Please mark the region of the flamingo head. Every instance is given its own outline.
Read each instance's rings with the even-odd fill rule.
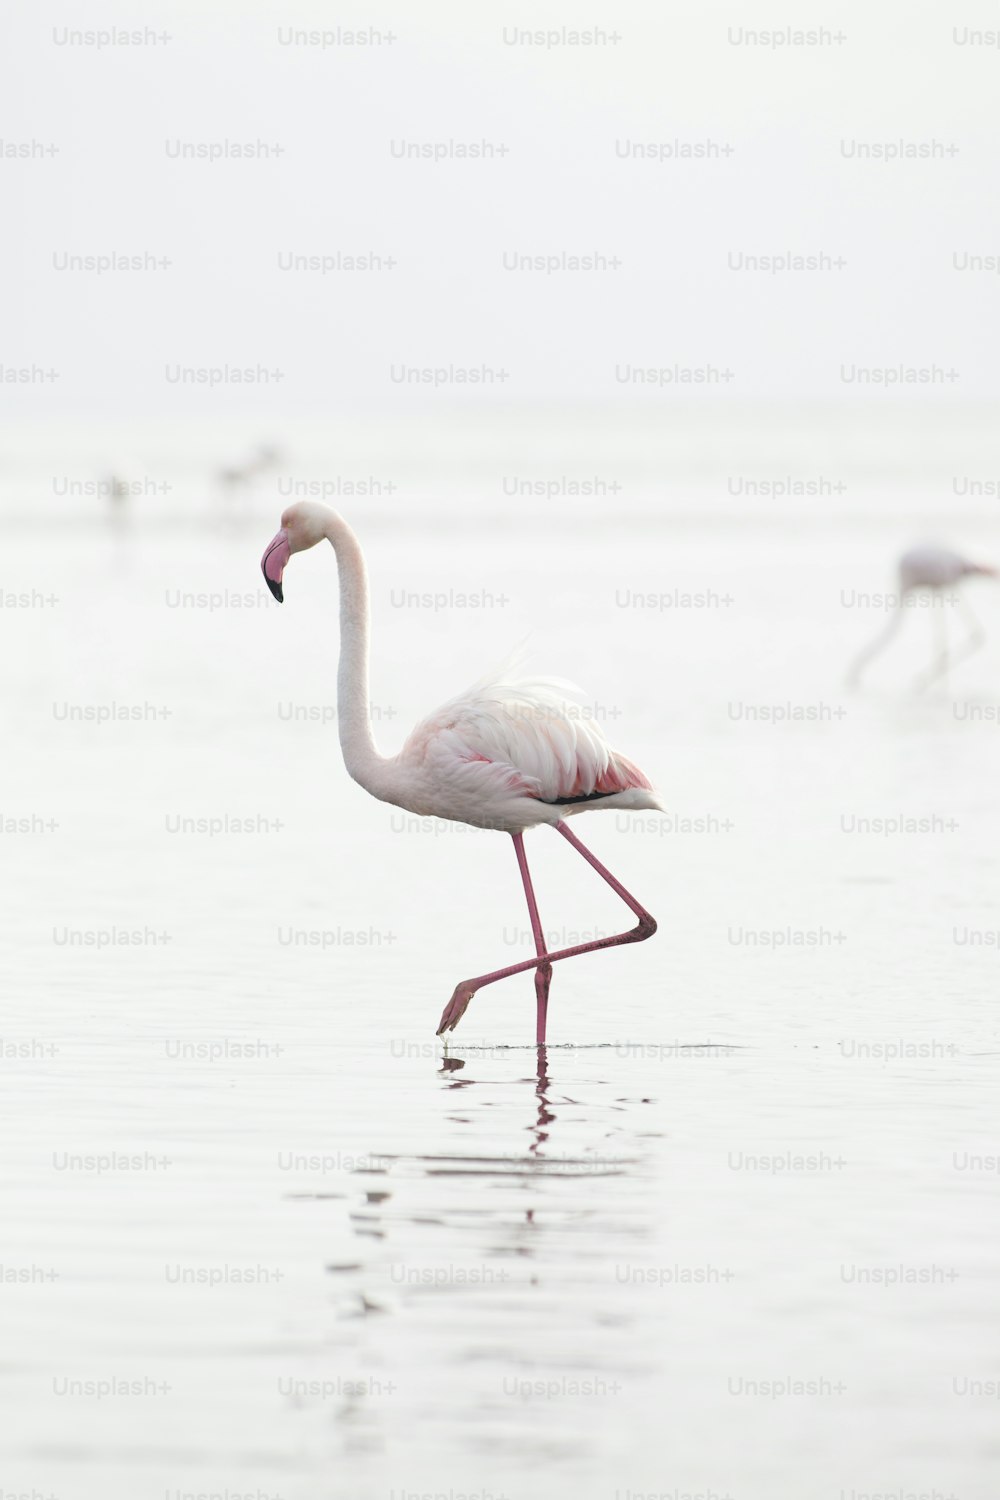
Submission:
[[[269,589],[277,602],[283,602],[282,576],[291,554],[310,549],[327,536],[331,512],[329,508],[309,501],[304,501],[287,508],[281,518],[281,527],[266,549],[261,561],[262,572]]]

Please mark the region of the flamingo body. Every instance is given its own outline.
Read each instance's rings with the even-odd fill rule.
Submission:
[[[411,811],[514,834],[541,824],[556,824],[568,815],[598,808],[659,809],[661,804],[645,775],[622,755],[610,748],[599,725],[585,715],[574,686],[556,679],[515,679],[502,674],[483,679],[417,724],[392,764],[390,799]]]
[[[946,587],[958,583],[962,578],[972,574],[989,571],[969,561],[953,551],[937,545],[921,545],[907,551],[899,559],[899,575],[901,592],[922,588],[933,589]]]

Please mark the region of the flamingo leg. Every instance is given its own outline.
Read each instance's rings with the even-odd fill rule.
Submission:
[[[846,685],[851,689],[859,686],[862,673],[869,662],[886,646],[896,633],[903,621],[903,608],[901,602],[896,607],[883,628],[872,642],[857,657],[849,672]]]
[[[636,927],[608,937],[550,953],[541,950],[536,958],[523,961],[460,983],[456,988],[442,1015],[437,1034],[441,1035],[457,1026],[475,993],[480,989],[499,980],[530,969],[550,968],[553,962],[606,948],[642,941],[652,936],[657,929],[656,921],[622,885],[570,831],[564,822],[553,825],[603,878],[639,919]],[[536,942],[544,942],[539,924]],[[526,892],[530,883],[526,880]]]
[[[914,689],[920,692],[939,676],[943,676],[946,680],[949,666],[949,653],[947,623],[945,613],[945,600],[943,592],[940,598],[941,610],[936,622],[932,621],[932,628],[938,647],[937,654],[933,656],[929,665],[914,680]],[[961,597],[956,593],[956,599]]]
[[[541,958],[546,957],[546,945],[525,852],[522,833],[512,834],[512,837],[527,901],[532,930],[537,954]],[[539,964],[535,971],[536,1007],[536,1045],[545,1045],[548,996],[552,973],[551,962]]]
[[[917,679],[916,687],[926,686],[939,671],[943,671],[949,664],[952,666],[974,654],[984,643],[986,638],[985,632],[979,619],[961,592],[956,592],[954,601],[957,612],[962,618],[968,630],[967,638],[949,655],[946,642],[942,639],[942,654],[938,660],[943,666],[933,664],[929,672]]]
[[[981,620],[964,594],[955,594],[955,606],[960,614],[969,633],[956,651],[952,651],[952,667],[958,661],[962,661],[974,654],[987,641],[987,633],[982,626]]]
[[[958,594],[956,601],[958,609],[969,629],[969,634],[961,651],[962,660],[966,658],[982,647],[986,639],[986,633],[978,617],[962,594]]]

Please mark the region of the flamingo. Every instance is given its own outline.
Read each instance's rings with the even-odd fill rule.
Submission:
[[[248,485],[258,476],[276,465],[280,458],[279,449],[262,444],[248,460],[241,465],[231,465],[217,471],[216,477],[219,483],[232,491],[240,487]]]
[[[511,835],[528,909],[537,956],[458,983],[442,1014],[437,1036],[455,1029],[478,990],[509,976],[533,969],[536,994],[536,1045],[545,1045],[548,998],[553,963],[589,952],[648,939],[656,930],[656,921],[568,828],[565,818],[594,808],[663,809],[646,775],[610,746],[595,722],[573,714],[572,686],[557,680],[512,678],[509,667],[485,676],[417,724],[396,756],[381,756],[372,737],[368,686],[369,612],[366,566],[359,542],[343,518],[326,505],[304,500],[287,508],[260,564],[273,598],[283,603],[283,575],[290,556],[328,540],[334,548],[339,572],[341,642],[338,675],[338,728],[346,772],[376,799],[413,811]],[[637,917],[637,925],[627,931],[553,952],[547,950],[524,847],[523,832],[538,825],[552,826],[596,871]]]
[[[967,576],[996,576],[997,568],[972,562],[951,550],[937,545],[922,545],[903,553],[898,564],[899,592],[895,610],[886,626],[855,660],[848,677],[849,686],[858,686],[863,670],[874,656],[887,645],[901,624],[908,596],[921,589],[936,594],[949,587],[955,590],[953,600],[970,628],[964,647],[957,654],[958,659],[969,656],[983,644],[986,637],[977,618],[956,587]],[[946,670],[949,662],[946,623],[943,612],[939,616],[939,650],[927,669],[918,675],[915,685],[921,689]]]

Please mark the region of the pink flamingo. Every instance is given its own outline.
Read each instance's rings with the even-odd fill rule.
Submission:
[[[510,975],[534,969],[536,994],[536,1044],[545,1044],[547,1005],[553,962],[590,952],[647,939],[656,931],[656,921],[565,825],[565,817],[597,807],[660,810],[661,804],[646,777],[625,757],[610,749],[596,724],[579,716],[566,694],[568,684],[542,679],[512,680],[503,673],[486,676],[417,725],[396,757],[379,754],[371,730],[368,680],[369,614],[366,565],[358,540],[339,514],[322,504],[301,501],[287,509],[260,565],[274,599],[283,602],[282,577],[290,556],[328,539],[335,551],[339,571],[341,647],[338,674],[338,729],[344,761],[349,775],[376,798],[414,812],[510,833],[524,887],[537,956],[458,983],[442,1015],[437,1034],[455,1029],[476,991]],[[623,933],[548,953],[523,845],[524,830],[542,824],[551,825],[582,855],[639,919],[636,926]]]
[[[952,657],[953,662],[972,654],[985,642],[985,635],[977,618],[957,588],[961,581],[972,576],[996,577],[997,571],[993,566],[974,563],[951,550],[938,545],[922,545],[909,550],[901,556],[898,567],[899,591],[894,610],[883,629],[855,660],[848,675],[848,686],[858,686],[865,667],[888,643],[900,626],[910,597],[920,592],[939,596],[942,607],[937,614],[938,651],[928,667],[915,678],[915,687],[922,689],[938,676],[947,672],[949,661],[946,620],[943,611],[945,589],[952,589],[951,599],[969,627],[969,634],[963,646]]]

